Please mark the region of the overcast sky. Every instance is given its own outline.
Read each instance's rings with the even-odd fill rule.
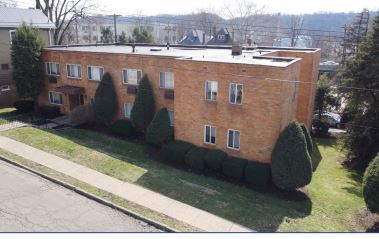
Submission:
[[[108,10],[107,15],[111,12],[121,13],[133,15],[138,13],[144,15],[171,14],[184,14],[193,12],[199,9],[213,8],[216,10],[220,10],[224,4],[233,4],[234,0],[94,0],[97,1],[99,6],[98,10],[103,9]],[[276,12],[299,14],[299,13],[328,12],[347,12],[351,11],[356,12],[360,11],[364,8],[368,8],[370,10],[379,10],[379,0],[254,0],[257,4],[266,6],[266,11],[272,13],[278,13]],[[24,0],[21,2],[35,2],[32,0]],[[29,4],[32,6],[35,4]]]

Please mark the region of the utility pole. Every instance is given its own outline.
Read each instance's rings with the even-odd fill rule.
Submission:
[[[164,30],[167,31],[167,36],[168,38],[167,43],[170,43],[170,31],[172,30],[170,26],[170,25],[169,21],[167,24],[167,28],[166,26]]]
[[[75,22],[76,22],[75,26],[76,38],[76,44],[79,44],[78,31],[78,21],[76,18]]]
[[[113,16],[114,24],[114,43],[117,43],[118,42],[117,35],[117,26],[116,21],[117,23],[117,17],[122,15],[118,15],[114,14]]]

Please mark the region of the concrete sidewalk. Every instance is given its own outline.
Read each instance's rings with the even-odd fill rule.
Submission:
[[[0,148],[17,155],[67,175],[81,181],[135,203],[142,206],[163,214],[208,232],[251,232],[249,229],[217,216],[191,206],[172,199],[158,193],[130,183],[124,182],[109,176],[70,161],[19,142],[0,135]]]

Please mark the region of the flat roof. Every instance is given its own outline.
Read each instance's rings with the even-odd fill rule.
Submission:
[[[289,51],[287,49],[277,48],[244,48],[241,55],[235,56],[231,55],[231,47],[207,47],[203,46],[199,47],[174,45],[169,47],[168,50],[166,46],[158,45],[149,45],[145,44],[135,45],[135,52],[133,52],[133,48],[131,44],[123,45],[116,45],[102,44],[100,45],[80,45],[56,46],[45,48],[45,50],[61,51],[82,52],[105,53],[113,53],[133,55],[160,56],[169,57],[173,57],[180,60],[188,60],[210,62],[259,65],[281,67],[286,67],[299,60],[299,58],[293,57],[284,57],[264,56],[268,53],[283,50]],[[318,49],[300,49],[294,48],[293,51],[305,51],[312,52]]]

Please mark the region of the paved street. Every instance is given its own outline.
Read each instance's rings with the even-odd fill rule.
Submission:
[[[128,232],[149,232],[158,231],[158,229],[96,202],[95,202],[31,173],[0,161],[0,232],[29,232],[36,231],[43,232],[47,231],[60,232],[93,232],[97,231]]]

